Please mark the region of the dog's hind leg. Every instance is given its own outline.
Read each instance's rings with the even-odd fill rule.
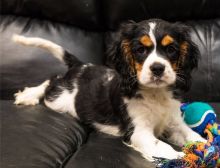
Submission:
[[[40,99],[44,97],[46,88],[49,86],[50,80],[46,80],[46,81],[41,84],[41,85],[34,87],[27,87],[22,91],[17,91],[19,92],[14,94],[15,98],[15,100],[14,104],[19,105],[34,105],[39,104]]]

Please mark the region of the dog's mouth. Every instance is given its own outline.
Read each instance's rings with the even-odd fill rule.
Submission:
[[[149,84],[157,86],[163,85],[167,83],[167,82],[160,77],[154,76],[152,77],[151,78],[151,79],[149,83]]]
[[[162,77],[153,76],[151,80],[153,82],[156,84],[161,84],[159,83],[165,82],[160,78]]]
[[[144,86],[152,88],[160,88],[165,87],[171,84],[168,79],[168,81],[167,82],[166,77],[164,77],[152,76],[148,82],[144,84]]]

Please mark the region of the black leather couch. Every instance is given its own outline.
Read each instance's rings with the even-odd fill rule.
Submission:
[[[48,53],[39,49],[21,46],[13,43],[10,39],[13,33],[23,34],[27,36],[36,36],[45,38],[53,41],[63,46],[84,61],[100,64],[104,63],[104,49],[105,33],[112,30],[115,30],[120,22],[130,19],[137,21],[150,18],[160,18],[171,21],[182,21],[192,26],[192,36],[194,40],[198,45],[202,55],[198,70],[194,73],[192,89],[184,96],[186,101],[206,101],[212,103],[220,117],[220,0],[167,0],[165,1],[159,0],[63,0],[0,0],[1,11],[0,28],[0,53],[1,57],[0,61],[1,91],[0,109],[1,123],[1,155],[1,168],[47,168],[51,167],[80,168],[134,168],[155,167],[143,159],[139,153],[131,149],[123,144],[120,139],[91,131],[69,115],[56,113],[48,109],[42,104],[33,107],[17,106],[13,104],[13,94],[26,86],[35,86],[51,76],[65,72],[65,67]]]

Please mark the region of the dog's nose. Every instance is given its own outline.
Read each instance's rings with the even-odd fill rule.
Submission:
[[[155,63],[150,66],[150,70],[151,70],[154,76],[161,77],[165,69],[165,65],[164,65],[160,63]]]

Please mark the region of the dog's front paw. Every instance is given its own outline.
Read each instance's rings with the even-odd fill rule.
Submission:
[[[36,89],[34,88],[28,88],[26,87],[21,93],[20,89],[17,93],[14,94],[15,98],[15,100],[14,104],[19,105],[34,105],[39,104],[39,97]]]
[[[175,159],[182,158],[185,154],[183,152],[179,152],[175,150],[171,147],[169,148],[160,148],[160,150],[156,150],[158,151],[154,154],[153,158],[165,158],[170,160]]]
[[[198,142],[196,141],[206,143],[207,141],[207,140],[203,138],[198,134],[195,132],[192,133],[187,136],[187,141]]]
[[[185,154],[182,152],[166,152],[166,154],[164,155],[159,154],[156,156],[154,157],[157,157],[169,159],[169,160],[182,158]]]

